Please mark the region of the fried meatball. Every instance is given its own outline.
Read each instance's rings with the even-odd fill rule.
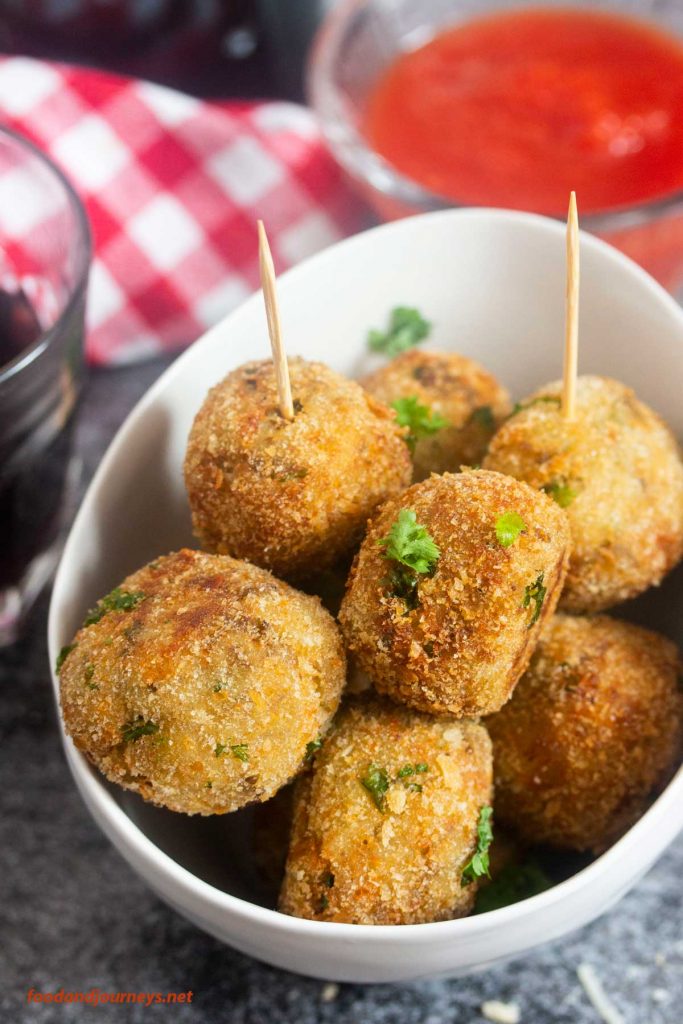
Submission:
[[[622,383],[594,376],[583,376],[577,380],[576,415],[570,422],[562,417],[560,405],[561,382],[545,386],[521,404],[521,408],[495,433],[483,465],[547,491],[567,510],[573,539],[570,566],[560,608],[573,612],[600,611],[637,594],[659,581],[683,556],[683,465],[676,441],[665,424]]]
[[[604,616],[579,617],[557,614],[543,631],[529,668],[518,685],[510,702],[486,722],[494,745],[496,788],[495,816],[516,830],[523,841],[598,852],[615,840],[644,812],[650,794],[669,777],[681,753],[683,698],[676,686],[680,666],[678,650],[670,641],[654,632]]]
[[[494,712],[504,704],[528,663],[541,625],[554,609],[565,577],[569,551],[569,526],[564,512],[548,496],[501,474],[479,470],[432,477],[386,503],[371,524],[353,566],[339,618],[348,648],[379,691],[422,711],[472,716]],[[425,529],[440,551],[430,572],[412,574],[403,564],[389,558],[392,548],[382,542],[407,526],[405,509],[416,519],[415,530]]]
[[[367,518],[379,504],[409,484],[412,466],[403,433],[392,412],[365,393],[358,383],[349,381],[322,364],[293,358],[289,362],[295,417],[289,422],[279,412],[273,361],[249,363],[233,371],[209,393],[191,428],[185,464],[185,477],[195,532],[204,548],[251,561],[287,578],[301,578],[334,564],[337,559],[350,552],[362,536]]]
[[[446,424],[438,430],[417,430],[410,440],[413,448],[413,480],[419,481],[434,473],[458,470],[461,465],[480,464],[498,422],[510,412],[511,406],[508,393],[491,374],[473,360],[458,354],[411,350],[400,355],[360,382],[375,398],[389,406],[398,400],[413,398],[433,415],[437,414]]]
[[[462,917],[471,910],[476,892],[476,880],[468,885],[462,874],[477,847],[477,827],[481,809],[490,804],[492,771],[490,740],[484,728],[472,722],[426,716],[375,698],[351,702],[342,710],[315,761],[313,773],[303,776],[297,784],[293,827],[279,909],[288,914],[323,921],[370,924],[406,924]]]
[[[128,577],[90,613],[61,664],[61,701],[65,727],[77,746],[112,781],[174,811],[204,814],[224,813],[270,797],[302,768],[308,746],[326,729],[337,706],[345,680],[345,659],[338,628],[316,598],[301,594],[266,571],[228,557],[184,550],[159,559]]]

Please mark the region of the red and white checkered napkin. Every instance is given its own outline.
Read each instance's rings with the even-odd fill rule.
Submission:
[[[63,168],[86,203],[94,233],[96,252],[91,274],[88,313],[88,353],[97,364],[127,362],[190,343],[259,285],[256,218],[266,223],[277,269],[282,270],[360,227],[362,212],[323,145],[311,112],[297,105],[278,102],[250,103],[204,102],[166,88],[97,71],[16,57],[0,58],[0,118],[39,145]]]

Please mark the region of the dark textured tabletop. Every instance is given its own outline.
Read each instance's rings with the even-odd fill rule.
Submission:
[[[2,832],[0,839],[0,1021],[7,1024],[30,1022],[130,1022],[163,1020],[243,1024],[484,1024],[483,1003],[494,1000],[517,1006],[520,1024],[584,1024],[601,1021],[576,975],[579,965],[589,964],[625,1024],[679,1024],[683,1019],[683,844],[680,839],[612,913],[570,937],[510,965],[474,977],[406,986],[330,986],[264,966],[224,947],[160,903],[113,850],[88,815],[70,779],[60,747],[48,671],[45,630],[47,596],[33,611],[24,640],[0,654],[0,817]],[[167,364],[158,361],[139,367],[95,373],[91,379],[79,425],[78,450],[84,461],[84,481],[91,476],[111,436],[132,405]],[[67,991],[193,992],[191,1004],[159,1007],[28,1004],[27,991],[54,992]]]

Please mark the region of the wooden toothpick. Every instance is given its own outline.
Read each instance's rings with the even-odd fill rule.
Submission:
[[[579,281],[580,277],[578,216],[575,191],[570,193],[566,238],[566,287],[565,334],[562,403],[562,414],[567,419],[573,419],[575,414],[575,402],[578,348],[579,300]]]
[[[283,418],[290,420],[294,419],[294,412],[287,359],[282,339],[280,318],[276,292],[276,277],[271,252],[263,222],[259,219],[258,227],[260,274],[277,385],[280,412]]]

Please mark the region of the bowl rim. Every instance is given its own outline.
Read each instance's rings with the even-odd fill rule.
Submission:
[[[683,791],[683,765],[629,831],[590,864],[544,892],[510,905],[478,915],[435,922],[400,925],[371,925],[316,921],[290,916],[231,894],[198,877],[167,854],[131,819],[106,786],[105,781],[74,746],[64,729],[59,698],[59,680],[54,671],[56,653],[65,641],[61,634],[62,588],[70,573],[70,563],[76,552],[75,534],[125,442],[141,418],[174,379],[182,376],[187,361],[196,358],[196,346],[231,329],[231,322],[247,305],[261,302],[258,291],[201,336],[164,371],[130,411],[112,439],[90,483],[69,533],[53,586],[48,619],[48,642],[51,674],[61,737],[72,775],[92,815],[119,851],[145,863],[149,869],[173,883],[178,891],[235,918],[309,938],[368,939],[375,936],[401,946],[417,941],[464,939],[489,932],[494,927],[519,922],[564,902],[577,892],[612,875],[612,884],[605,887],[619,892],[612,866],[636,852],[640,872],[646,870],[683,828],[683,819],[677,825],[672,811],[681,805],[679,790]],[[285,272],[279,279],[283,283],[306,274],[310,264],[334,261],[340,249],[348,250],[367,245],[368,236],[409,232],[414,221],[470,221],[506,223],[553,235],[559,243],[564,241],[564,226],[554,219],[534,213],[483,207],[434,211],[371,228],[336,243]],[[581,245],[615,263],[652,292],[683,329],[683,310],[668,292],[631,259],[601,239],[581,231]],[[660,838],[656,844],[642,842],[655,827]],[[643,856],[641,850],[654,846],[654,853]]]
[[[328,12],[315,33],[306,61],[305,92],[309,105],[316,115],[328,147],[339,164],[352,178],[359,180],[392,199],[428,211],[437,209],[483,209],[496,207],[473,206],[434,191],[402,172],[374,149],[344,113],[344,105],[329,73],[335,53],[351,18],[363,8],[369,6],[374,0],[340,0]],[[582,225],[595,232],[616,232],[638,226],[652,219],[683,213],[683,187],[671,193],[582,215]],[[604,13],[612,13],[627,20],[666,32],[655,19],[610,8]],[[557,9],[585,8],[594,13],[598,13],[589,0],[568,0]],[[496,14],[497,7],[480,13],[473,13],[468,21]],[[559,214],[536,214],[560,219]],[[535,5],[520,3],[521,8]]]

